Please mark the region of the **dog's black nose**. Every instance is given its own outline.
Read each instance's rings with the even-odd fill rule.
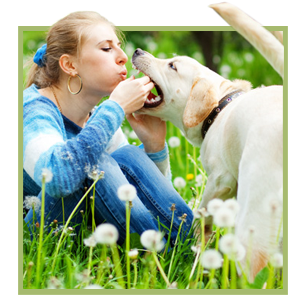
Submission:
[[[134,57],[142,55],[144,55],[144,51],[142,49],[138,48],[137,48],[134,53],[133,56]]]

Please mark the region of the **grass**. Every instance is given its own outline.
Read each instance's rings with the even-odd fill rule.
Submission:
[[[72,215],[68,217],[67,221],[63,227],[58,227],[57,222],[52,222],[48,228],[43,227],[44,220],[39,220],[36,230],[31,239],[26,225],[24,223],[23,242],[23,289],[82,289],[87,288],[110,289],[260,289],[264,287],[268,289],[283,289],[283,270],[270,262],[256,277],[252,283],[249,282],[247,269],[242,271],[241,275],[237,275],[237,267],[241,267],[238,260],[220,252],[220,240],[229,231],[233,231],[233,228],[221,228],[214,226],[214,234],[208,242],[204,245],[204,219],[200,217],[202,245],[198,245],[191,232],[183,242],[178,236],[175,246],[171,248],[169,239],[162,252],[145,249],[141,243],[139,235],[134,233],[129,233],[124,244],[120,246],[115,243],[89,246],[84,244],[84,240],[92,235],[95,228],[88,228],[86,214],[82,212],[83,218],[80,235],[76,235],[69,223]],[[199,149],[193,147],[182,137],[177,129],[168,122],[168,135],[180,138],[180,145],[176,147],[169,147],[173,179],[179,176],[187,180],[184,188],[176,188],[188,205],[195,210],[205,189],[206,175],[200,163],[196,158],[199,154]],[[202,255],[209,250],[218,251],[223,260],[216,268],[205,265]],[[134,210],[127,200],[127,220]],[[196,178],[200,173],[203,178],[203,185],[197,185]],[[130,139],[130,143],[140,144],[138,139]],[[131,249],[136,250],[133,256],[128,254]],[[86,193],[81,201],[88,201]],[[129,135],[127,124],[123,128]],[[97,180],[102,178],[98,177],[90,188],[93,188]],[[44,200],[42,196],[42,211],[44,206]],[[94,205],[94,199],[90,199],[91,204]],[[159,228],[163,228],[162,223]]]

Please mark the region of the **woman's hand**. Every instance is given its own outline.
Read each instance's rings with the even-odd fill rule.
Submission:
[[[154,84],[147,75],[141,78],[137,79],[133,76],[128,79],[119,83],[110,96],[109,99],[114,101],[118,103],[122,108],[126,114],[130,114],[142,108],[147,97],[154,86]]]
[[[130,124],[132,128],[135,132],[140,140],[143,144],[146,152],[149,153],[153,153],[158,152],[164,149],[165,144],[166,130],[166,122],[161,120],[160,118],[142,114],[127,114],[126,117]]]

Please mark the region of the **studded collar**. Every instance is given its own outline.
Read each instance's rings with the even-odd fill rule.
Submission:
[[[221,110],[233,100],[237,97],[244,93],[244,92],[240,90],[236,90],[223,97],[219,102],[217,107],[215,107],[204,121],[203,124],[201,131],[203,140],[209,128],[213,123],[218,114],[222,111]]]

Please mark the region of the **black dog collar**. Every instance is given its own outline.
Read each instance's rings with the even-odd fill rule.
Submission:
[[[218,106],[214,108],[205,120],[204,120],[201,132],[203,140],[209,128],[210,127],[217,116],[225,106],[237,97],[244,93],[242,92],[244,91],[237,90],[231,93],[230,93],[224,97],[220,100]]]

